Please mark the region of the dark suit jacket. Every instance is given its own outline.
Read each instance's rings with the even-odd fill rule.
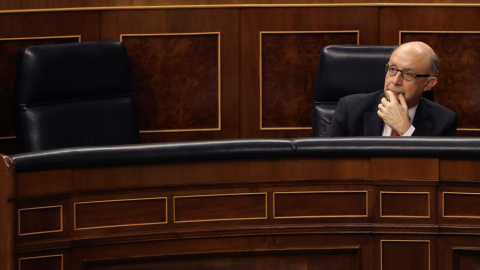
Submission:
[[[327,128],[325,136],[329,137],[344,136],[381,136],[383,131],[383,121],[377,114],[379,104],[384,96],[384,90],[366,94],[357,94],[344,97],[340,99],[331,122]],[[427,99],[422,98],[417,109],[413,122],[415,129],[413,136],[454,136],[457,128],[457,116],[453,111]]]

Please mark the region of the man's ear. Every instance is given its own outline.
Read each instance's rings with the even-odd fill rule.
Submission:
[[[433,88],[437,83],[437,77],[429,77],[426,82],[425,85],[424,90],[422,91],[427,91]]]

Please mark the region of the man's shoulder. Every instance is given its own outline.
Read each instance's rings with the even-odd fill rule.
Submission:
[[[450,109],[431,100],[424,98],[422,98],[421,101],[422,106],[424,106],[428,108],[431,112],[436,113],[440,113],[445,115],[449,115],[453,116],[457,114],[456,113]]]

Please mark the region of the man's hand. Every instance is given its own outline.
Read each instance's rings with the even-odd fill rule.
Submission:
[[[403,136],[411,126],[410,120],[408,114],[408,107],[403,93],[398,96],[398,99],[392,91],[388,90],[386,93],[386,97],[382,98],[381,102],[378,106],[379,110],[378,109],[377,113],[383,120],[383,121],[400,135]]]

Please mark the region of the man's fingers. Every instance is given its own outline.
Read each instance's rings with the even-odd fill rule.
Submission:
[[[393,102],[394,103],[398,102],[396,97],[394,93],[392,91],[388,90],[387,89],[386,94],[387,98],[389,102]]]
[[[406,104],[406,100],[404,94],[400,94],[399,97],[400,104],[404,107],[408,107],[407,102]]]

